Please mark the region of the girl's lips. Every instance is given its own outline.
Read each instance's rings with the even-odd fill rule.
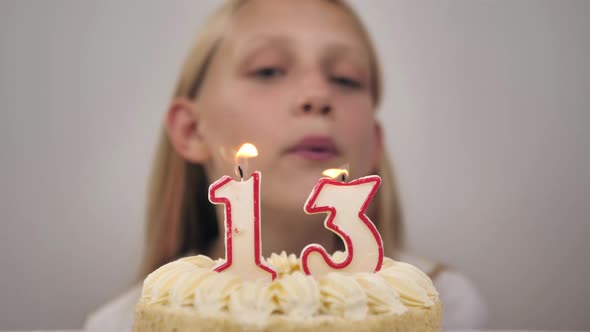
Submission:
[[[303,150],[299,150],[289,153],[292,155],[294,155],[301,158],[313,161],[322,161],[331,159],[337,156],[337,154],[330,151],[323,151]]]
[[[339,155],[339,151],[334,141],[328,136],[306,136],[287,151],[288,155],[293,155],[297,157],[312,161],[325,161],[336,157]]]

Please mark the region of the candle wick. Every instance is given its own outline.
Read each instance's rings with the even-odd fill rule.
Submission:
[[[345,174],[342,174],[341,177],[342,182],[345,182]]]
[[[243,171],[240,165],[238,165],[238,171],[241,179],[243,180]]]

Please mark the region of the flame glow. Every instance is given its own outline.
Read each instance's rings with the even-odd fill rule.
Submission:
[[[249,158],[258,156],[258,152],[256,148],[253,144],[249,143],[245,143],[240,147],[235,156],[236,159],[241,158]]]
[[[344,175],[346,178],[349,177],[349,173],[347,169],[333,168],[331,169],[327,169],[324,171],[323,171],[322,175],[335,179],[336,179]]]

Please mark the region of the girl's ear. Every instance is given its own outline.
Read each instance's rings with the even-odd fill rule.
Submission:
[[[176,151],[185,159],[194,163],[203,163],[207,161],[209,157],[209,151],[207,145],[198,129],[199,127],[199,117],[196,102],[183,97],[180,97],[173,100],[166,114],[165,125],[168,136]]]
[[[383,151],[383,134],[382,127],[376,119],[374,126],[374,143],[372,159],[372,170],[378,171],[380,167],[380,164]]]

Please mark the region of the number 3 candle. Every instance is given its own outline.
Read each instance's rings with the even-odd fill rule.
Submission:
[[[346,258],[342,261],[335,262],[321,245],[311,244],[305,247],[301,254],[301,263],[303,271],[316,277],[335,271],[346,272],[376,272],[380,270],[384,254],[381,236],[372,222],[365,214],[368,205],[374,196],[381,182],[380,176],[375,175],[363,177],[350,182],[344,182],[347,170],[332,169],[327,171],[323,174],[334,177],[342,176],[342,182],[331,178],[323,178],[319,180],[309,197],[304,207],[305,212],[309,214],[322,213],[329,213],[324,223],[325,227],[339,236],[344,241]]]
[[[249,143],[243,145],[236,154],[236,165],[241,181],[236,181],[228,176],[224,176],[212,184],[209,189],[209,199],[213,204],[225,204],[225,247],[226,257],[225,261],[215,266],[214,270],[220,272],[229,271],[246,279],[252,280],[261,279],[272,280],[276,277],[276,273],[272,268],[261,261],[260,198],[260,186],[261,174],[257,172],[252,173],[250,178],[244,182],[245,167],[239,163],[257,155],[257,149]]]

